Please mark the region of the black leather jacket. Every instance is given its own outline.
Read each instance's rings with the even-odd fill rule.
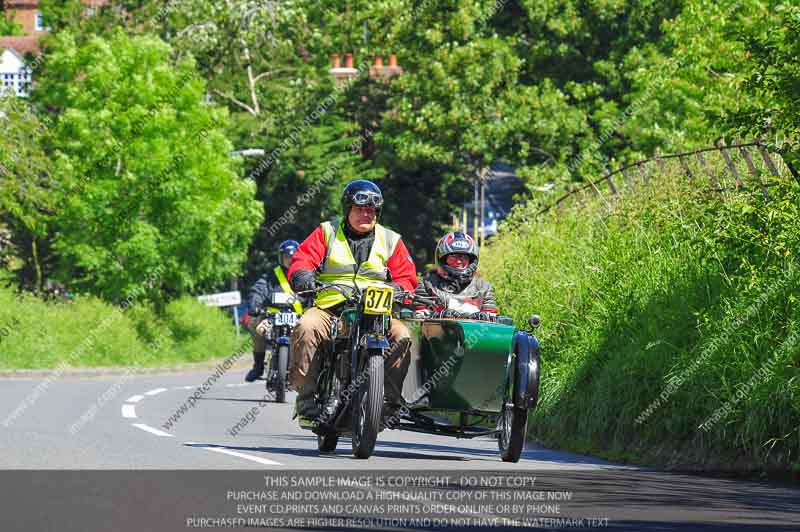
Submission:
[[[274,270],[269,270],[266,274],[261,277],[250,290],[247,300],[249,305],[248,313],[253,316],[265,311],[267,307],[275,307],[288,310],[292,310],[290,305],[272,305],[272,294],[284,292],[275,274]]]

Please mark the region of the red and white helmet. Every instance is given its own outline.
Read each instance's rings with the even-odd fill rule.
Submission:
[[[435,260],[439,267],[446,275],[446,277],[452,277],[459,280],[467,280],[473,277],[478,265],[478,248],[473,238],[467,234],[459,231],[448,233],[441,238],[438,243],[435,252]],[[448,266],[445,260],[447,256],[455,253],[463,254],[470,257],[470,263],[468,267],[464,269],[459,269]]]

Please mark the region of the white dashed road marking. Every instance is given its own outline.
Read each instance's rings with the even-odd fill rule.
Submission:
[[[183,443],[186,446],[204,449],[255,462],[263,465],[278,466],[283,464],[269,459],[251,455],[223,447],[210,444],[204,444],[189,442]],[[122,418],[136,419],[135,403],[142,401],[147,396],[153,396],[168,391],[168,388],[157,388],[146,392],[142,395],[135,395],[128,398],[121,408]],[[160,437],[174,437],[174,435],[156,428],[140,423],[132,423],[131,426]],[[195,386],[180,386],[171,388],[174,390],[192,390],[198,388]],[[230,388],[247,386],[247,383],[226,384],[225,386]]]
[[[151,433],[161,437],[173,437],[173,435],[155,428],[149,426],[144,424],[134,423],[132,426]]]
[[[184,445],[192,447],[204,449],[221,453],[256,462],[265,465],[283,465],[278,462],[264,458],[258,457],[235,451],[222,447],[211,445],[189,442],[185,442]]]

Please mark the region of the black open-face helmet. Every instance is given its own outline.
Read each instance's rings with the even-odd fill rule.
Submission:
[[[291,265],[292,257],[299,248],[299,243],[294,240],[286,240],[281,243],[278,248],[278,260],[280,265],[287,271],[290,265]]]
[[[447,278],[452,278],[458,281],[467,282],[471,280],[477,270],[479,258],[478,249],[477,245],[471,236],[459,231],[448,233],[441,238],[438,243],[435,252],[435,260],[441,270]],[[463,254],[470,258],[470,263],[468,267],[463,269],[458,269],[447,265],[446,258],[449,255],[454,253]]]
[[[376,208],[376,216],[379,217],[383,201],[382,193],[379,187],[372,181],[360,179],[351,181],[345,188],[341,199],[343,216],[346,219],[352,206],[370,206]]]

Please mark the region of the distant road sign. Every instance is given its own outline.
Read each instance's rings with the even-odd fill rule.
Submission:
[[[241,305],[241,295],[239,291],[229,292],[198,296],[198,300],[208,306],[223,307]]]

